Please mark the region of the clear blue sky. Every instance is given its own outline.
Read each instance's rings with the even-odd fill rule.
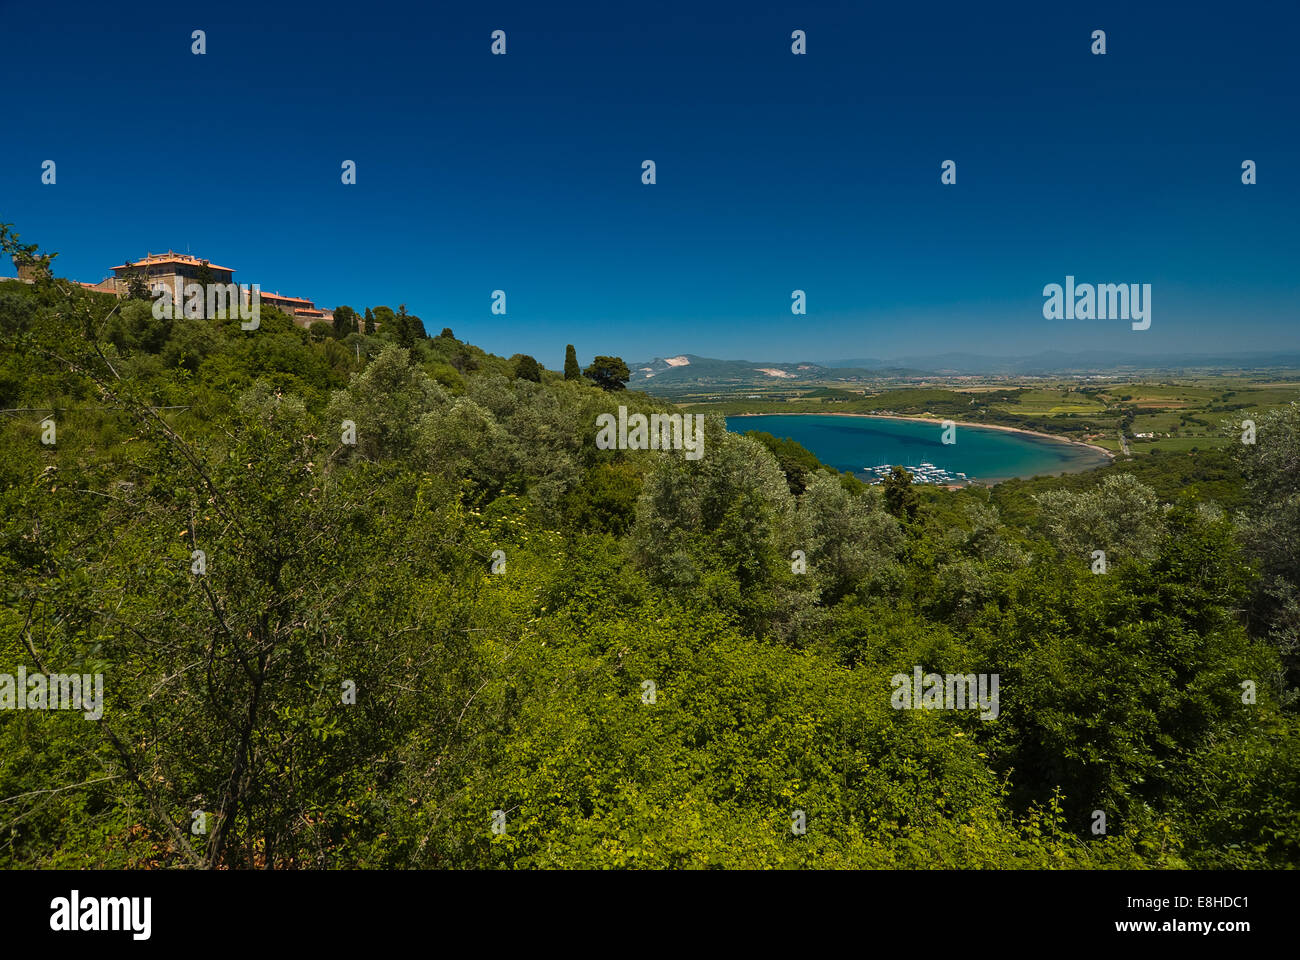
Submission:
[[[61,273],[93,282],[126,258],[172,247],[236,268],[235,280],[333,305],[407,304],[433,335],[444,326],[496,353],[528,352],[557,368],[565,344],[634,361],[683,353],[769,361],[967,351],[1018,355],[1051,348],[1144,352],[1296,349],[1300,344],[1300,11],[1295,3],[720,4],[358,3],[175,5],[1,3],[7,80],[0,140],[0,219],[59,255]],[[1044,321],[1042,288],[1069,273],[1081,281],[1152,283],[1152,329],[1134,333],[1124,321]],[[792,289],[808,291],[808,316],[790,315]],[[490,55],[491,31],[507,30],[508,55]],[[490,315],[491,290],[507,292],[507,316]],[[790,32],[807,31],[808,55],[792,56]],[[192,56],[190,32],[207,30],[207,55]],[[1092,30],[1107,31],[1107,55],[1090,55]],[[940,185],[940,163],[957,161],[957,185]],[[1258,185],[1240,184],[1244,159],[1258,162]],[[340,164],[357,161],[358,184],[340,184]],[[45,159],[57,161],[57,185],[39,183]],[[657,185],[640,183],[644,159],[657,161]]]

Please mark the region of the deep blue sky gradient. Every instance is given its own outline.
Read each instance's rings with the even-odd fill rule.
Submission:
[[[1296,55],[1300,5],[1293,3],[719,4],[286,4],[230,2],[187,11],[172,3],[45,5],[1,2],[7,86],[0,138],[0,219],[59,255],[62,274],[94,282],[125,258],[173,247],[236,268],[235,280],[333,305],[407,304],[433,335],[442,327],[498,353],[528,352],[558,368],[566,344],[635,361],[681,353],[760,360],[819,360],[957,351],[1020,355],[1046,349],[1109,349],[1140,353],[1300,348],[1300,69]],[[1124,321],[1044,321],[1041,289],[1071,273],[1080,281],[1152,283],[1152,329],[1134,333]],[[808,317],[790,315],[790,290],[808,291]],[[1107,30],[1108,55],[1090,55],[1091,30]],[[508,31],[508,55],[488,53],[494,28]],[[1240,184],[1241,160],[1258,162],[1259,185]],[[490,292],[507,291],[508,316],[490,315]],[[958,161],[957,186],[939,184],[942,160]],[[808,55],[790,54],[792,29],[808,31]],[[190,54],[192,29],[207,30],[207,55]],[[342,160],[358,162],[357,186],[340,184]],[[58,185],[39,183],[44,159],[58,162]],[[658,162],[658,184],[641,185],[642,160]]]

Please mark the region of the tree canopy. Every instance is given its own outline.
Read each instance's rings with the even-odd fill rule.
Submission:
[[[789,441],[731,433],[718,415],[705,418],[705,456],[689,461],[677,450],[597,449],[594,424],[614,389],[632,414],[672,416],[680,410],[624,386],[622,361],[598,356],[599,377],[520,376],[526,356],[504,358],[448,336],[427,338],[403,309],[373,308],[379,328],[345,346],[267,308],[255,332],[228,318],[156,321],[148,307],[49,278],[0,285],[0,401],[29,413],[0,420],[0,706],[18,672],[102,677],[102,717],[55,709],[6,710],[0,728],[1,868],[449,868],[621,867],[848,868],[1285,868],[1300,860],[1300,731],[1294,695],[1298,416],[1294,407],[1259,416],[1259,443],[1208,465],[1250,493],[1234,510],[1186,490],[1179,456],[1125,471],[952,491],[914,487],[904,470],[876,487],[847,479]],[[898,678],[998,677],[996,712],[898,707]],[[4,252],[42,256],[0,227]],[[1104,574],[1092,565],[1092,549],[1109,552]]]
[[[583,372],[585,376],[602,389],[608,391],[616,391],[623,390],[631,375],[629,369],[621,358],[605,356],[596,356],[593,361]]]

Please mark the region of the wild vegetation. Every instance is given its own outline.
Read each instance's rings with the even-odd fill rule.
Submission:
[[[1300,407],[1284,404],[1259,417],[1258,443],[1112,465],[1099,473],[952,492],[914,489],[903,477],[873,488],[834,473],[789,441],[736,435],[711,416],[704,455],[595,448],[595,418],[622,405],[645,414],[674,408],[623,386],[616,356],[554,373],[529,357],[499,358],[389,307],[356,308],[351,324],[308,333],[270,309],[253,332],[228,319],[156,321],[146,301],[113,299],[49,277],[34,284],[0,283],[0,671],[103,673],[105,704],[99,721],[71,711],[0,709],[0,867],[728,867],[1271,868],[1300,862],[1300,728],[1295,699],[1300,612]],[[893,709],[891,677],[923,672],[999,675],[1000,713]]]

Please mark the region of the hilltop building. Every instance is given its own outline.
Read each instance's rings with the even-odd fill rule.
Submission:
[[[165,254],[147,253],[144,258],[112,267],[113,275],[95,284],[77,281],[82,287],[123,297],[128,295],[132,279],[139,276],[150,290],[156,284],[164,284],[171,290],[178,284],[194,283],[233,284],[234,269],[214,264],[208,260],[168,250]],[[333,311],[316,307],[312,300],[261,291],[260,298],[264,305],[274,307],[289,316],[297,325],[305,327],[319,320],[332,321]],[[14,257],[19,281],[30,283],[35,280],[36,267]]]
[[[34,263],[26,260],[22,260],[17,256],[13,256],[13,262],[17,271],[18,279],[24,282],[31,283],[36,279],[38,271],[38,266]]]
[[[274,307],[292,318],[301,325],[307,326],[318,320],[333,320],[333,311],[318,309],[310,300],[261,291],[260,295],[262,304]]]
[[[145,258],[137,261],[130,261],[112,268],[114,276],[102,283],[113,282],[117,296],[125,296],[129,289],[130,281],[133,276],[140,276],[151,289],[155,283],[163,283],[174,289],[175,281],[179,279],[182,286],[187,282],[228,284],[233,282],[234,269],[213,264],[206,260],[169,251],[165,254],[147,253]]]

